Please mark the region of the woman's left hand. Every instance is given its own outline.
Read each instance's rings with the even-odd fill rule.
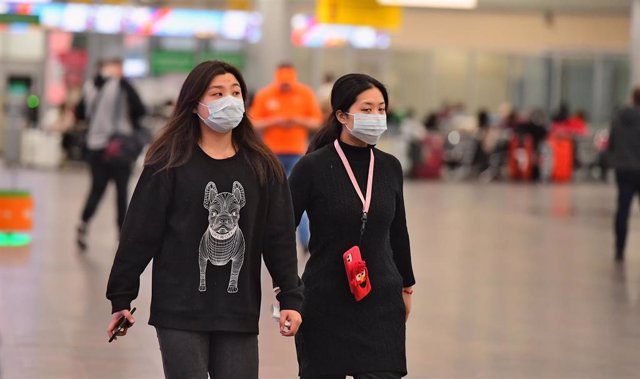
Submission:
[[[280,328],[280,332],[282,336],[290,337],[295,336],[302,322],[302,318],[299,312],[292,310],[281,310],[281,315],[279,324]]]
[[[413,291],[411,287],[406,287],[408,288],[403,288],[403,294],[402,292],[405,307],[406,315],[405,321],[407,321],[409,317],[411,310],[411,306],[412,304],[411,299]]]

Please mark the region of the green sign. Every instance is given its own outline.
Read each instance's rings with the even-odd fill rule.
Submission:
[[[161,75],[169,73],[188,73],[199,63],[210,60],[220,60],[236,66],[239,70],[245,68],[245,57],[243,53],[235,52],[206,52],[199,54],[195,54],[191,52],[162,50],[153,50],[150,56],[150,70],[152,75]]]
[[[24,246],[28,245],[31,241],[30,235],[22,233],[10,233],[0,232],[0,247],[17,247]]]
[[[9,197],[13,198],[22,197],[30,197],[30,193],[28,191],[16,190],[0,190],[0,197]]]
[[[195,64],[194,54],[192,52],[174,51],[156,50],[151,52],[150,66],[152,75],[160,75],[168,73],[187,73],[191,71]]]
[[[209,60],[218,60],[226,62],[236,67],[241,70],[245,67],[245,57],[243,53],[237,52],[205,52],[199,55],[198,63],[203,62]]]
[[[35,24],[40,24],[39,16],[35,15],[31,15],[9,14],[0,14],[0,24],[20,23]]]

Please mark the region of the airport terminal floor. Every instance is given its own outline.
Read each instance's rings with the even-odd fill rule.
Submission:
[[[578,183],[567,185],[521,185],[505,183],[407,182],[405,192],[414,265],[417,281],[407,333],[408,378],[637,378],[640,372],[638,353],[640,346],[640,220],[635,204],[625,264],[616,264],[613,259],[612,226],[615,198],[614,184]],[[140,296],[135,302],[137,323],[127,336],[109,345],[106,330],[111,308],[105,297],[105,286],[117,244],[114,188],[109,189],[90,227],[89,250],[80,255],[75,247],[74,232],[89,184],[89,176],[81,167],[52,172],[21,169],[11,172],[2,167],[0,188],[13,184],[31,190],[35,200],[33,241],[28,248],[0,248],[0,379],[35,378],[161,378],[163,373],[155,330],[148,325],[151,277],[149,268],[143,276]],[[281,337],[270,315],[270,279],[265,269],[263,277],[263,295],[260,343],[260,379],[284,379],[298,377],[293,339]]]

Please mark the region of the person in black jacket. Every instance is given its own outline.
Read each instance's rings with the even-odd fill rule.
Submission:
[[[612,164],[616,173],[616,181],[618,190],[617,205],[615,220],[615,261],[624,261],[629,218],[631,206],[634,195],[640,196],[640,88],[636,88],[632,95],[632,106],[620,110],[615,117],[611,127],[608,147]]]
[[[529,116],[527,120],[520,123],[514,128],[514,133],[523,141],[525,137],[530,136],[533,142],[532,163],[532,180],[541,180],[540,164],[541,166],[541,146],[549,134],[544,112],[539,109],[534,109]]]
[[[305,320],[296,338],[300,375],[303,379],[320,378],[344,378],[349,375],[359,379],[395,379],[406,375],[405,326],[411,307],[411,295],[415,281],[412,266],[403,195],[403,176],[399,161],[394,157],[375,148],[380,136],[386,129],[386,111],[389,105],[386,89],[378,80],[363,74],[348,74],[337,80],[331,92],[332,113],[324,128],[314,138],[308,152],[294,168],[290,180],[296,222],[300,221],[303,212],[308,212],[311,228],[310,257],[304,271],[305,293],[302,315]],[[357,246],[361,254],[361,260],[351,250]],[[352,168],[353,176],[348,173],[347,168]]]
[[[91,170],[91,188],[81,215],[81,219],[77,229],[77,244],[80,251],[86,251],[87,245],[88,225],[96,210],[109,182],[114,181],[116,186],[117,194],[117,221],[118,231],[122,227],[127,209],[128,195],[128,186],[133,160],[117,160],[109,159],[105,152],[113,135],[117,133],[129,135],[133,134],[134,130],[142,127],[140,122],[145,113],[145,108],[139,96],[133,87],[123,76],[122,62],[119,58],[101,62],[99,74],[91,81],[84,85],[82,98],[76,109],[76,118],[80,120],[87,120],[89,126],[86,137],[86,157]]]
[[[291,197],[284,171],[276,157],[257,136],[243,110],[247,89],[241,74],[235,67],[220,61],[207,61],[194,68],[184,82],[173,113],[160,135],[149,147],[144,168],[132,198],[107,286],[107,297],[112,303],[112,319],[108,327],[108,335],[112,336],[120,317],[126,317],[131,323],[135,321],[129,310],[138,293],[140,276],[153,258],[153,275],[150,323],[156,328],[166,378],[210,378],[258,379],[258,324],[261,296],[261,264],[263,259],[271,275],[280,285],[279,301],[281,305],[280,331],[283,336],[294,336],[301,322],[302,283],[298,276],[295,233]]]

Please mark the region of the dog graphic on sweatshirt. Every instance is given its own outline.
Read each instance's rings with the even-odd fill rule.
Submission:
[[[209,261],[215,266],[224,266],[231,262],[231,273],[227,293],[238,293],[238,277],[244,261],[245,241],[242,231],[238,226],[240,215],[240,210],[246,203],[244,187],[237,180],[232,187],[232,193],[226,192],[219,193],[215,184],[211,181],[206,185],[204,200],[204,206],[209,212],[208,220],[209,224],[201,240],[199,247],[199,260],[200,278],[199,291],[206,292],[206,276],[207,262]]]

